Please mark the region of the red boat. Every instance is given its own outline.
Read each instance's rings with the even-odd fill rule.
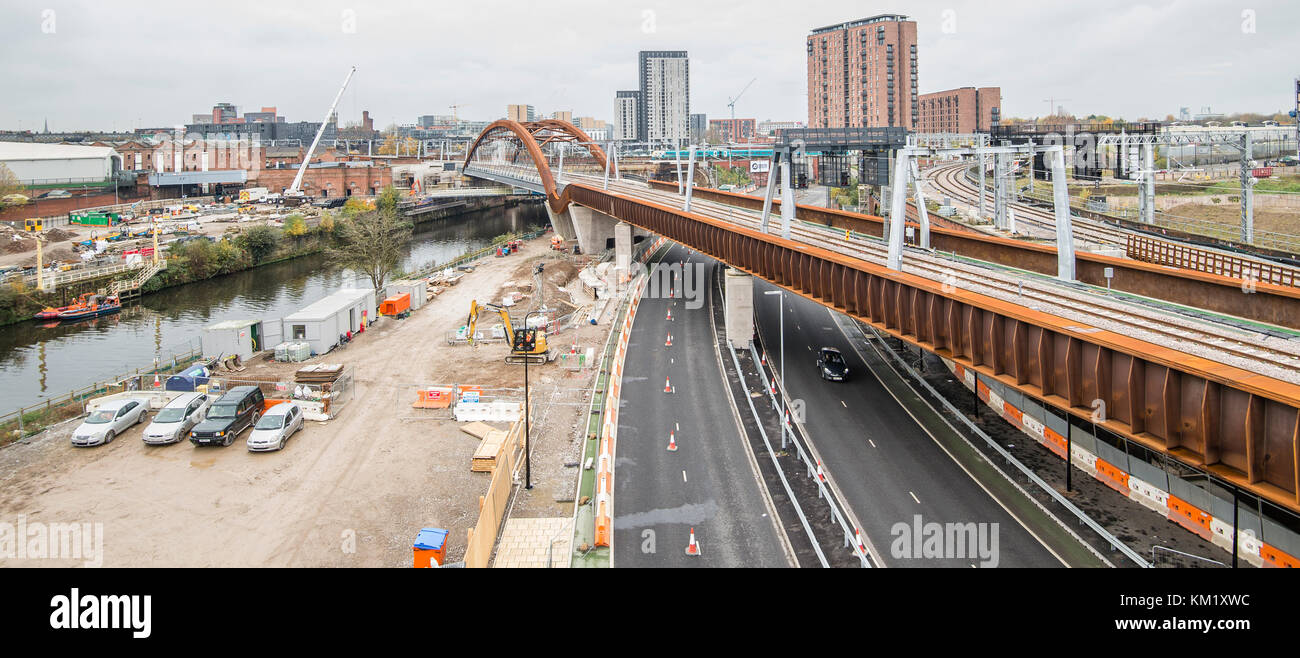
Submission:
[[[70,308],[57,314],[60,320],[75,320],[100,316],[120,311],[121,305],[118,295],[110,295],[102,297],[98,295],[92,295],[84,306],[77,308]]]
[[[56,308],[52,307],[48,307],[34,315],[34,319],[59,319],[62,313],[78,309],[84,309],[93,293],[84,293],[71,305]]]

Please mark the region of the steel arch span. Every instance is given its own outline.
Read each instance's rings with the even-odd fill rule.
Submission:
[[[533,122],[519,122],[507,119],[502,119],[489,124],[468,149],[463,167],[469,167],[482,147],[483,152],[501,145],[512,146],[508,162],[515,164],[521,154],[526,155],[536,168],[551,208],[554,212],[563,212],[570,203],[569,195],[561,193],[551,169],[551,159],[547,155],[548,145],[572,145],[575,153],[569,157],[574,166],[579,166],[583,163],[593,164],[604,170],[606,164],[606,154],[586,133],[571,123],[559,120],[549,119]]]

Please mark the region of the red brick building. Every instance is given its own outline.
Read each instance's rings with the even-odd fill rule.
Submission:
[[[955,89],[925,94],[918,97],[919,119],[916,131],[929,133],[962,133],[987,132],[1000,121],[1001,94],[1000,87],[964,87]]]
[[[810,128],[837,127],[900,127],[912,130],[918,121],[917,100],[917,24],[903,15],[885,14],[815,29],[807,38],[808,108]]]
[[[756,135],[756,119],[741,119],[715,119],[709,120],[709,131],[717,130],[723,143],[746,143],[752,141]]]

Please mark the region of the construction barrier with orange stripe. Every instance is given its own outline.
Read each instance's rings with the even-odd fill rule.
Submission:
[[[1232,525],[1215,517],[1210,513],[1153,485],[1135,477],[1118,466],[1105,461],[1078,445],[1069,445],[1072,464],[1116,491],[1147,508],[1163,515],[1170,521],[1232,553]],[[1014,425],[1060,458],[1065,459],[1068,445],[1065,437],[1006,401],[977,378],[974,371],[945,359],[945,363],[960,380],[1001,417]],[[1250,531],[1238,530],[1238,551],[1252,564],[1269,567],[1300,568],[1300,559],[1254,536]]]

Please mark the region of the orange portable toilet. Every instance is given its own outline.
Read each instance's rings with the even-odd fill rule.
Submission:
[[[413,545],[413,568],[426,568],[433,567],[435,562],[439,567],[443,565],[445,560],[446,538],[449,531],[439,528],[422,528],[419,533]]]
[[[382,315],[395,316],[405,312],[410,309],[410,293],[403,293],[398,295],[390,296],[382,301],[379,310]]]

